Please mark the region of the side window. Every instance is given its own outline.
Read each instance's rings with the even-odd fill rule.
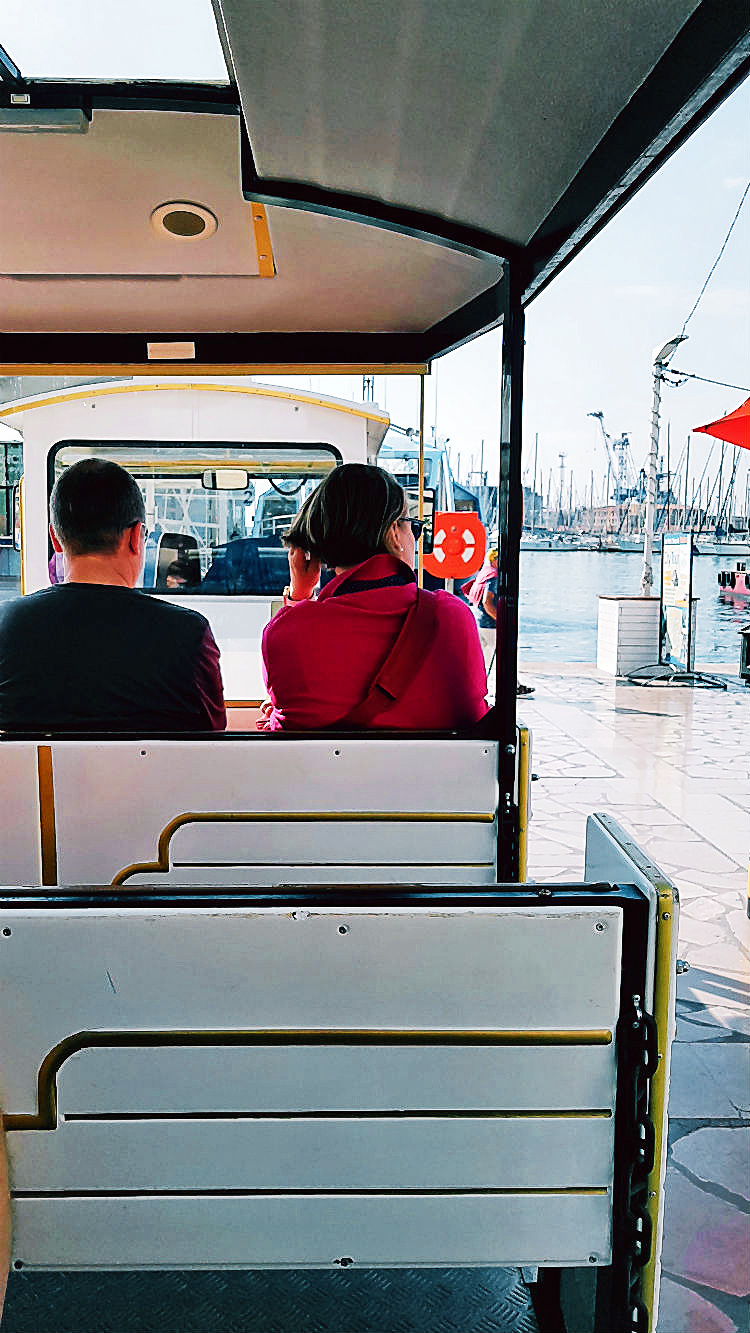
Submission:
[[[6,592],[14,596],[20,589],[19,525],[20,515],[18,490],[23,469],[23,444],[15,434],[0,424],[0,504],[0,595]]]
[[[22,441],[0,424],[0,488],[0,542],[4,543],[13,541],[13,491],[20,479],[23,470]]]

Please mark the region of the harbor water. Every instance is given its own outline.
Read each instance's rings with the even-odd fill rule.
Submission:
[[[520,581],[519,656],[529,661],[595,663],[597,655],[598,595],[639,595],[642,564],[642,554],[589,551],[541,551],[521,552]],[[698,598],[696,664],[737,668],[740,649],[739,627],[750,623],[750,598],[720,598],[717,577],[720,569],[734,566],[734,558],[700,555],[693,560],[693,596]],[[0,600],[19,594],[18,582],[0,579]],[[660,555],[654,559],[655,588],[660,577]]]
[[[530,661],[595,663],[597,655],[598,595],[639,595],[643,556],[639,553],[584,551],[541,551],[521,551],[520,563],[519,657]],[[718,571],[735,567],[735,558],[700,554],[693,561],[693,598],[698,598],[695,655],[696,664],[738,668],[740,650],[739,627],[750,623],[750,598],[719,598]],[[660,575],[660,554],[653,561],[654,588],[658,594]]]

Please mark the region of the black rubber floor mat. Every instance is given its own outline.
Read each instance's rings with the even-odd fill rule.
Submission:
[[[12,1273],[9,1281],[3,1333],[382,1333],[540,1333],[528,1290],[517,1269],[443,1269],[439,1270],[283,1271],[224,1272]]]

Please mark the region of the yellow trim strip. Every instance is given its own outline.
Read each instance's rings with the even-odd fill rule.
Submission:
[[[164,382],[156,385],[132,384],[128,383],[105,386],[94,385],[74,392],[67,391],[33,399],[21,400],[3,409],[0,415],[2,419],[17,414],[46,407],[85,400],[95,397],[105,397],[136,393],[201,391],[267,398],[303,403],[385,424],[391,423],[388,414],[371,411],[351,405],[328,401],[315,394],[257,385],[243,386],[188,381],[177,383]],[[195,375],[195,366],[189,366],[183,373]],[[157,373],[164,377],[165,371],[162,365]],[[233,373],[242,373],[235,367]],[[170,378],[174,372],[170,368]],[[274,373],[270,370],[262,373]]]
[[[531,734],[528,727],[519,726],[519,735],[518,799],[519,803],[519,883],[525,883],[527,879],[528,855],[528,832],[530,809],[530,798]]]
[[[57,884],[57,852],[52,747],[47,745],[40,745],[37,750],[41,856],[41,881],[44,886]]]
[[[173,818],[159,833],[156,861],[132,864],[119,871],[111,881],[112,885],[122,885],[132,874],[165,873],[169,871],[169,854],[171,838],[179,828],[189,824],[206,822],[217,823],[227,822],[258,823],[302,823],[307,822],[324,823],[369,822],[406,823],[433,822],[456,823],[494,823],[495,814],[487,812],[444,812],[356,811],[348,812],[326,811],[293,812],[289,811],[205,811],[184,813]]]
[[[658,1056],[657,1067],[650,1084],[649,1113],[655,1136],[654,1165],[648,1181],[648,1199],[647,1208],[652,1224],[652,1238],[651,1255],[643,1271],[642,1286],[644,1304],[653,1317],[657,1287],[657,1266],[660,1262],[664,1184],[667,1149],[667,1051],[671,1036],[671,1017],[674,1011],[676,928],[676,913],[679,901],[676,890],[666,881],[660,880],[655,883],[657,894],[657,915],[653,1014],[657,1029]]]
[[[367,1029],[346,1030],[302,1029],[268,1029],[264,1030],[228,1030],[98,1032],[82,1031],[64,1038],[45,1057],[38,1071],[37,1086],[37,1113],[5,1115],[2,1119],[6,1131],[34,1129],[53,1130],[57,1127],[57,1075],[65,1060],[83,1049],[100,1048],[215,1045],[225,1046],[296,1045],[377,1045],[384,1046],[423,1045],[475,1045],[547,1047],[565,1045],[587,1046],[612,1044],[612,1030],[510,1030],[504,1031],[422,1030],[418,1031]],[[609,1111],[595,1114],[609,1116]]]
[[[276,276],[276,268],[266,210],[264,205],[254,202],[251,206],[252,224],[257,257],[258,271],[258,276],[262,278],[272,278]]]
[[[135,475],[143,475],[142,471],[149,468],[158,473],[154,479],[158,482],[172,474],[190,480],[208,467],[218,469],[229,460],[225,458],[203,457],[189,444],[181,455],[179,443],[163,442],[173,448],[176,458],[162,458],[155,460],[153,455],[139,445],[134,447],[128,442],[123,442],[124,448],[118,449],[118,440],[102,440],[98,438],[78,441],[67,446],[59,452],[69,455],[76,454],[86,457],[98,451],[107,451],[127,460],[128,468]],[[320,480],[337,466],[333,453],[328,453],[326,458],[321,457],[325,445],[316,459],[306,460],[274,460],[272,468],[268,465],[272,476],[277,477],[288,473],[295,479],[301,475],[307,476],[313,480]],[[249,447],[239,441],[235,441],[238,451]],[[253,469],[256,465],[251,457],[247,462],[247,467]],[[234,466],[242,460],[232,459]],[[255,447],[251,445],[250,449],[255,453]]]
[[[445,813],[430,810],[191,810],[184,814],[178,814],[161,829],[157,846],[156,861],[138,861],[118,871],[111,884],[123,884],[131,874],[163,874],[169,871],[169,846],[175,833],[186,824],[351,824],[468,824],[494,824],[494,815],[482,810],[467,812],[447,809]]]
[[[19,491],[18,498],[20,521],[20,542],[21,550],[20,554],[21,580],[21,594],[25,596],[26,590],[26,551],[25,530],[26,526],[25,517],[25,504],[24,475],[22,474],[19,480]]]

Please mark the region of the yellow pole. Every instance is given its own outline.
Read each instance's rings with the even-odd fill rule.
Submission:
[[[424,371],[420,375],[420,404],[419,427],[419,468],[418,491],[418,518],[423,520],[424,514],[424,420],[425,398],[425,382]],[[423,542],[421,539],[418,546],[418,561],[417,565],[418,587],[423,587],[424,572],[423,561]]]

